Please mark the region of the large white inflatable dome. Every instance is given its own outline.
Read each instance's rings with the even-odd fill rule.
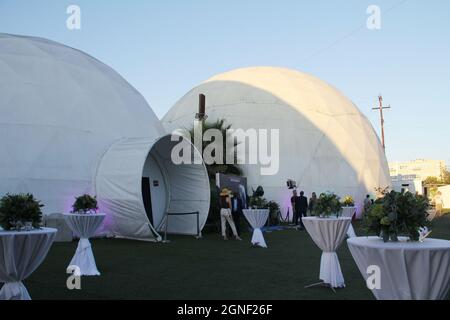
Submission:
[[[170,140],[163,138],[164,130],[160,122],[143,97],[114,70],[92,57],[80,51],[55,42],[39,38],[0,34],[0,194],[30,192],[43,202],[45,213],[69,212],[75,196],[85,193],[96,194],[110,219],[111,229],[116,235],[138,238],[145,238],[154,235],[150,227],[161,225],[165,212],[182,208],[193,211],[201,211],[200,224],[205,224],[209,202],[209,186],[204,166],[171,167],[168,156]],[[172,231],[182,233],[194,233],[195,225],[181,221],[187,217],[180,217],[178,226],[176,217],[171,224]],[[144,188],[151,189],[151,198],[143,195],[145,178],[149,179]],[[189,190],[202,189],[194,198]],[[181,170],[185,175],[184,181],[177,180]],[[193,176],[199,179],[187,181]]]
[[[163,124],[168,131],[191,127],[197,110],[199,94],[206,94],[206,111],[209,121],[224,119],[235,129],[279,129],[280,166],[277,174],[267,176],[261,175],[261,165],[244,165],[243,168],[250,187],[263,186],[268,199],[278,201],[285,210],[290,206],[291,191],[286,188],[287,178],[296,181],[298,188],[305,191],[308,196],[313,192],[319,193],[328,191],[335,192],[342,197],[346,195],[353,195],[360,210],[366,194],[373,194],[376,187],[385,187],[390,185],[389,171],[386,158],[378,137],[368,120],[349,99],[333,87],[315,77],[289,69],[268,67],[254,67],[241,69],[217,75],[196,87],[179,100],[163,118]]]

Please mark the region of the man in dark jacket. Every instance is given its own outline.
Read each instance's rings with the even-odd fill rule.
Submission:
[[[298,212],[300,220],[300,228],[303,229],[304,229],[304,225],[301,218],[307,216],[308,204],[307,196],[306,198],[304,195],[304,191],[302,191],[301,190],[300,195],[296,200],[296,204],[295,205],[296,209]]]
[[[243,214],[243,202],[241,197],[239,193],[236,196],[232,198],[232,216],[235,223],[237,232],[239,236],[241,235],[240,224],[241,217]]]
[[[294,188],[293,192],[293,196],[291,197],[291,201],[293,217],[292,223],[295,225],[298,225],[298,220],[300,216],[299,213],[298,209],[296,207],[297,201],[298,203],[298,197],[297,192]]]

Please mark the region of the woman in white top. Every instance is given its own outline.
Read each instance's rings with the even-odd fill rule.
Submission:
[[[231,208],[232,208],[231,198],[231,194],[232,194],[230,190],[226,188],[225,188],[221,190],[219,202],[220,204],[221,227],[222,236],[224,240],[228,240],[227,236],[226,235],[226,222],[228,222],[229,223],[232,230],[234,236],[237,240],[241,240],[237,233],[236,227],[233,220]]]

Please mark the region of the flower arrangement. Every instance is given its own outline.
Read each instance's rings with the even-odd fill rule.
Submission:
[[[253,192],[252,196],[250,196],[249,203],[249,207],[253,209],[267,209],[268,205],[267,200],[263,197],[264,195],[264,190],[262,186],[258,186],[256,190],[252,190]]]
[[[267,201],[264,197],[264,190],[262,186],[257,186],[256,190],[252,189],[252,195],[249,199],[249,208],[254,209],[269,209],[269,220],[271,224],[276,225],[280,222],[278,220],[278,216],[280,209],[279,204],[273,201]]]
[[[22,227],[39,228],[42,221],[42,213],[41,209],[43,206],[40,201],[36,200],[32,194],[8,194],[0,199],[0,226],[6,230],[21,230]]]
[[[428,215],[429,201],[426,197],[408,192],[398,193],[400,192],[391,191],[382,198],[378,199],[370,209],[368,213],[364,218],[364,222],[367,232],[381,236],[384,242],[393,241],[398,241],[398,235],[408,235],[411,241],[418,241],[420,237],[420,229],[429,226]]]
[[[342,203],[344,207],[354,207],[355,203],[353,197],[348,195],[346,196],[345,196]]]
[[[98,209],[96,196],[95,198],[87,194],[84,194],[84,195],[77,197],[73,205],[72,206],[72,213],[85,214],[92,213],[96,213]]]
[[[316,216],[327,217],[334,215],[339,216],[339,215],[342,211],[342,205],[340,201],[340,199],[336,194],[332,193],[322,193],[317,200],[316,204],[314,208],[314,212]]]

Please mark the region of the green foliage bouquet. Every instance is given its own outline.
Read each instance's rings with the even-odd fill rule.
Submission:
[[[267,201],[264,197],[264,190],[262,186],[258,186],[256,190],[253,190],[252,196],[250,196],[249,203],[249,208],[256,209],[269,209],[269,220],[272,225],[278,225],[279,221],[278,220],[278,214],[280,210],[280,208],[279,204],[273,201]]]
[[[250,195],[249,204],[250,208],[257,209],[266,209],[268,208],[268,204],[267,200],[263,197],[264,195],[264,190],[262,186],[258,186],[256,190],[253,190],[253,193],[251,197]]]
[[[8,230],[15,228],[20,229],[26,222],[31,222],[33,228],[39,228],[42,220],[42,213],[41,209],[43,206],[40,201],[36,200],[32,194],[8,194],[0,199],[0,225],[3,229]]]
[[[98,209],[96,196],[95,198],[87,194],[77,197],[72,207],[72,213],[76,213],[83,214],[92,213],[92,212],[96,213]]]
[[[420,228],[429,226],[428,215],[429,201],[426,197],[408,192],[398,193],[400,192],[391,191],[382,198],[378,199],[364,218],[364,223],[368,232],[373,234],[380,235],[385,242],[392,241],[398,241],[398,235],[408,235],[411,241],[418,241],[420,236],[419,230]]]
[[[348,195],[349,196],[345,196],[342,203],[344,205],[342,206],[349,207],[354,207],[355,204],[354,201],[353,197]]]
[[[342,211],[342,204],[340,201],[340,199],[336,194],[332,193],[322,193],[317,200],[316,204],[314,208],[314,212],[316,216],[323,216],[328,217],[332,215],[334,215],[339,216],[339,215]]]

